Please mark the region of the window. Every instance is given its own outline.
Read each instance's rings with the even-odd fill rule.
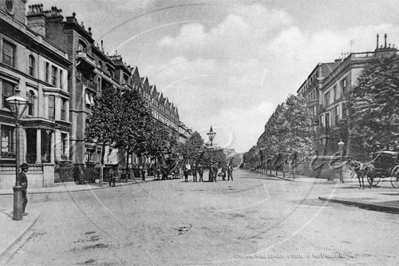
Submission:
[[[86,46],[84,42],[80,41],[79,40],[78,47],[78,52],[81,51],[82,52],[86,52]]]
[[[60,88],[63,89],[63,72],[60,68],[60,73],[59,77],[60,81]]]
[[[29,91],[27,94],[28,102],[28,115],[29,115],[33,116],[34,114],[34,96],[35,96],[33,91]]]
[[[335,125],[338,125],[339,121],[339,105],[335,106]]]
[[[345,77],[342,81],[341,79],[341,86],[343,95],[345,95],[347,92],[347,80]]]
[[[14,1],[12,0],[5,0],[5,4],[7,12],[11,14],[12,16],[14,13]]]
[[[12,67],[16,66],[15,65],[15,45],[7,41],[3,40],[3,63],[4,63]]]
[[[6,101],[7,98],[13,95],[14,95],[14,84],[11,83],[6,81],[3,81],[2,84],[2,107],[4,108],[8,108],[8,103]]]
[[[28,61],[29,61],[28,63],[29,67],[28,72],[30,73],[27,73],[31,76],[34,76],[35,68],[35,59],[32,54],[31,56],[30,54]]]
[[[330,92],[329,91],[323,96],[325,96],[324,103],[324,107],[328,106],[330,101]]]
[[[61,156],[65,157],[66,153],[67,141],[67,134],[61,133]]]
[[[52,120],[56,119],[55,118],[55,96],[53,95],[49,95],[48,102],[48,118]]]
[[[57,68],[54,66],[52,66],[51,80],[51,84],[54,86],[58,85],[57,84]]]
[[[86,152],[85,157],[85,161],[88,162],[92,162],[94,159],[94,150],[91,150],[87,149]]]
[[[98,77],[97,80],[97,91],[101,91],[101,77]]]
[[[327,113],[325,115],[325,124],[327,130],[330,126],[330,115],[331,114]]]
[[[336,84],[333,88],[333,101],[337,99],[338,99],[337,91],[337,87]]]
[[[82,79],[82,73],[80,71],[76,71],[76,81],[79,81],[79,83]]]
[[[61,120],[66,120],[66,110],[67,100],[63,99],[62,98],[61,113]]]
[[[87,91],[85,93],[85,103],[87,108],[91,108],[91,106],[94,106],[94,99],[95,95],[94,94]]]
[[[53,132],[49,130],[41,130],[41,141],[42,145],[41,148],[42,162],[46,163],[51,161],[52,147],[52,143],[51,141]]]
[[[49,83],[50,71],[50,66],[48,62],[46,62],[45,65],[45,80],[48,84]]]
[[[1,125],[1,156],[4,157],[15,157],[15,144],[14,131],[14,127],[7,126],[3,125]]]

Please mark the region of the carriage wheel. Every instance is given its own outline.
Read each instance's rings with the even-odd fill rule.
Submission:
[[[373,180],[373,184],[371,184],[371,179],[367,174],[366,178],[367,176],[367,180],[370,186],[371,185],[374,187],[376,187],[379,183],[381,180],[381,178],[379,177],[374,177]]]
[[[397,165],[392,169],[390,177],[391,179],[391,183],[392,187],[397,188],[399,187],[399,165]]]

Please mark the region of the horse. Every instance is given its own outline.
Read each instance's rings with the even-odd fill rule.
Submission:
[[[355,171],[356,174],[359,181],[359,189],[363,188],[364,190],[364,177],[367,176],[371,179],[370,186],[371,189],[372,187],[374,174],[374,170],[375,168],[373,164],[369,163],[362,163],[358,161],[354,160],[350,160],[348,161],[349,167],[350,169]]]

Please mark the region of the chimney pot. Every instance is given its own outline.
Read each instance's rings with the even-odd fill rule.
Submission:
[[[384,36],[385,40],[384,46],[386,49],[387,45],[387,35],[386,32]]]

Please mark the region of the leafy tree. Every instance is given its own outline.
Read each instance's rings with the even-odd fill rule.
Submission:
[[[204,150],[204,141],[200,135],[197,131],[193,132],[190,137],[185,144],[182,144],[179,149],[180,154],[182,155],[186,162],[189,161],[199,162],[199,160],[204,158],[203,154]]]
[[[145,152],[148,132],[151,130],[152,117],[151,112],[145,105],[145,103],[138,91],[134,90],[121,93],[122,92],[112,87],[108,87],[103,90],[101,96],[95,98],[94,105],[92,109],[92,113],[88,116],[88,122],[86,126],[86,140],[96,141],[102,145],[100,180],[101,184],[103,179],[104,153],[105,146],[115,144],[115,148],[124,148],[128,154],[132,152],[139,154]]]
[[[312,120],[312,115],[306,104],[306,100],[302,97],[293,95],[290,95],[285,102],[279,105],[269,119],[265,126],[265,130],[261,137],[263,138],[258,141],[258,148],[262,150],[262,159],[265,160],[274,156],[279,153],[295,152],[298,153],[309,153],[313,148],[312,134],[314,123]]]
[[[126,182],[129,175],[128,160],[130,154],[134,153],[140,156],[141,154],[145,153],[148,145],[148,136],[153,129],[153,118],[151,113],[151,109],[147,107],[144,100],[138,90],[131,90],[120,94],[119,95],[121,104],[118,115],[119,119],[116,126],[118,134],[117,147],[125,148],[126,156]]]
[[[146,143],[145,147],[147,156],[148,154],[155,162],[156,165],[158,161],[162,164],[166,163],[165,162],[165,153],[171,154],[175,153],[175,150],[177,145],[177,141],[175,137],[170,134],[170,130],[161,122],[155,119],[152,120],[151,129],[147,136]]]
[[[367,64],[358,78],[358,84],[353,90],[350,95],[349,108],[349,115],[352,122],[350,126],[350,137],[351,141],[358,141],[352,144],[351,148],[353,155],[365,157],[373,148],[373,144],[379,142],[387,145],[397,140],[399,133],[399,56],[395,55],[388,56],[377,55],[374,59]]]

